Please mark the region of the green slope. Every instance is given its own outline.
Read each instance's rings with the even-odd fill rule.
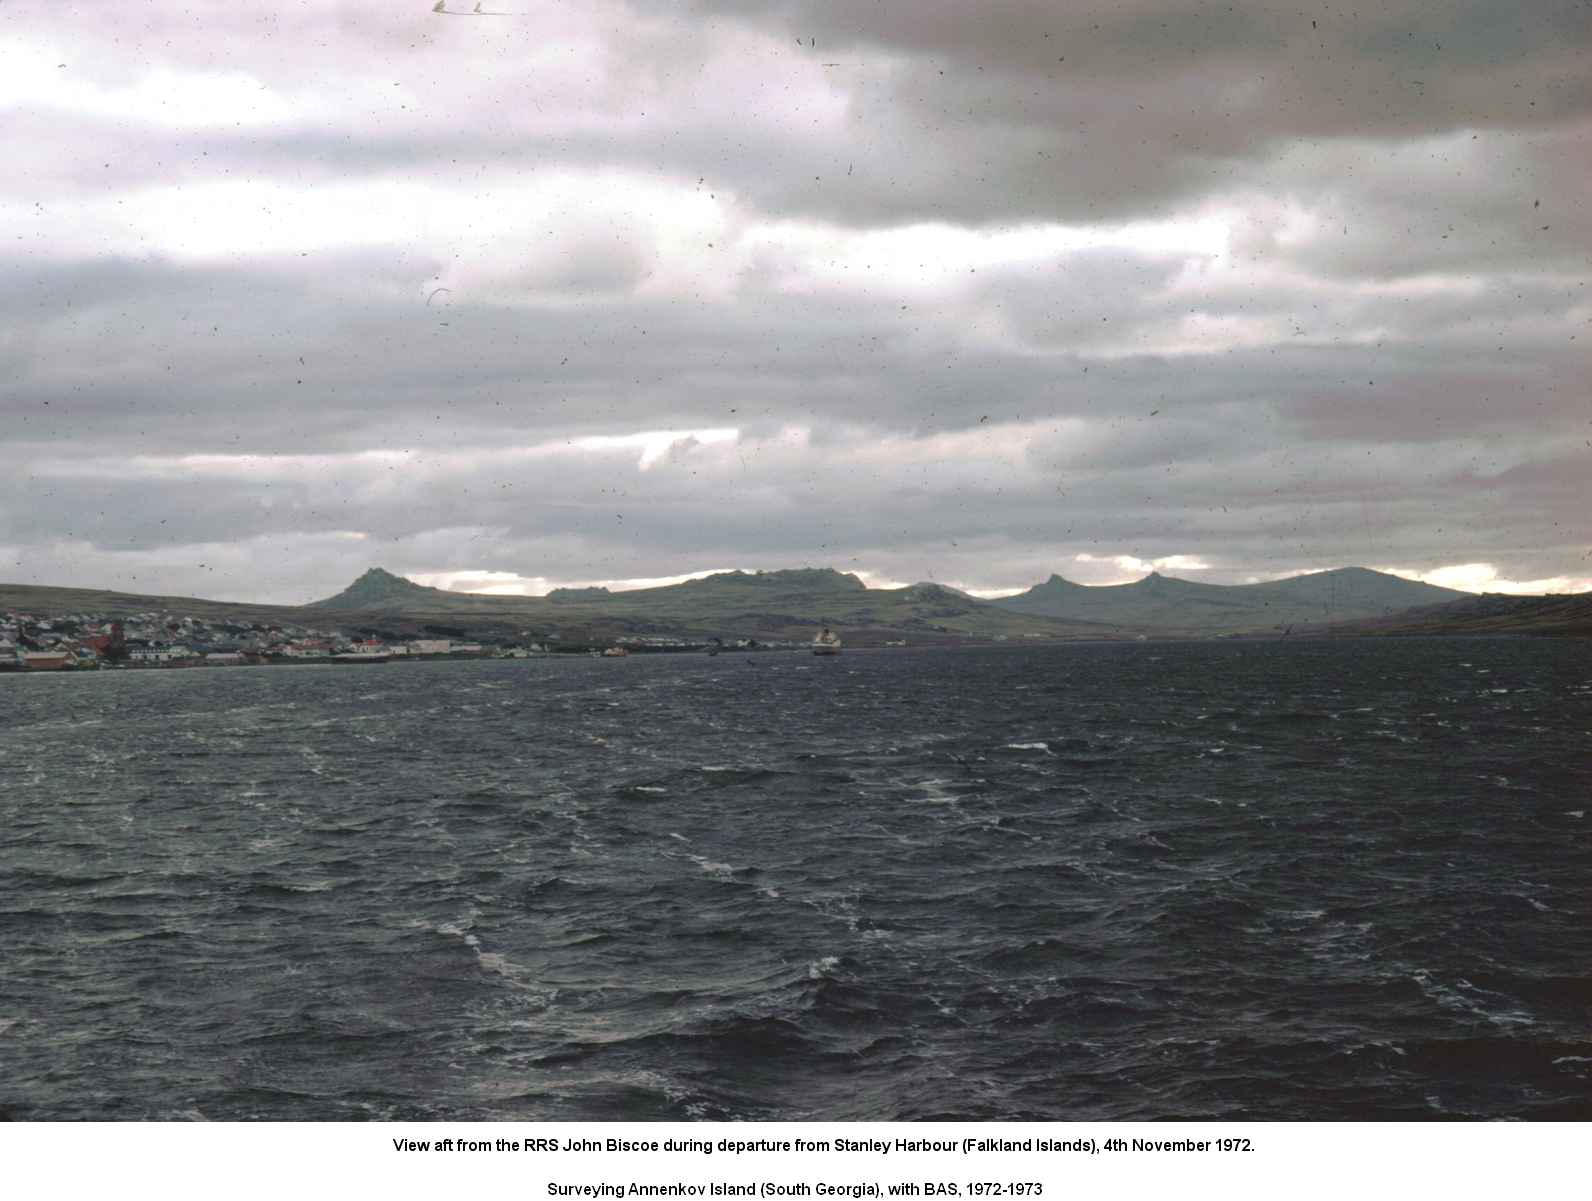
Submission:
[[[1425,636],[1505,634],[1555,636],[1592,636],[1592,592],[1576,594],[1543,596],[1520,596],[1493,594],[1469,596],[1445,604],[1415,608],[1391,616],[1336,625],[1323,632],[1334,635],[1421,635]]]

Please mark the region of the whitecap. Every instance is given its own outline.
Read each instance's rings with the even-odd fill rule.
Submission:
[[[735,869],[730,864],[708,860],[704,857],[694,855],[689,857],[707,874],[715,878],[727,880],[732,878]]]
[[[1479,988],[1466,979],[1458,978],[1452,988],[1435,981],[1425,970],[1417,970],[1411,977],[1426,996],[1444,1008],[1482,1018],[1497,1026],[1535,1025],[1535,1019],[1518,1008],[1507,1008],[1495,1003],[1510,1000],[1502,995]],[[1488,1008],[1489,1001],[1497,1007]]]
[[[808,964],[808,979],[824,979],[838,966],[839,960],[836,956],[827,956]]]
[[[475,922],[480,915],[479,908],[470,904],[460,916],[452,921],[439,923],[432,927],[436,933],[453,937],[466,938],[468,931],[473,928]]]
[[[477,947],[473,947],[480,970],[499,977],[518,992],[529,995],[535,1004],[545,1007],[551,1006],[558,994],[557,988],[538,987],[534,973],[523,965],[518,964],[495,952],[483,952]]]
[[[954,805],[958,798],[945,787],[952,782],[947,779],[938,777],[921,781],[912,786],[921,789],[927,794],[921,800],[928,803]]]

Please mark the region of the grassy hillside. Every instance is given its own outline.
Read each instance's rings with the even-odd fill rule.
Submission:
[[[868,589],[856,576],[825,569],[719,574],[679,584],[625,592],[565,588],[545,597],[482,596],[425,587],[375,568],[334,597],[305,606],[274,606],[96,590],[0,584],[0,607],[39,615],[85,613],[117,618],[157,610],[209,620],[340,628],[404,637],[430,633],[498,640],[542,639],[554,635],[570,641],[602,641],[630,635],[712,638],[808,639],[820,624],[836,626],[854,647],[903,640],[915,645],[998,639],[1066,639],[1131,637],[1142,631],[1160,635],[1203,636],[1288,629],[1339,635],[1401,633],[1592,633],[1592,594],[1566,597],[1474,597],[1360,569],[1344,569],[1258,585],[1216,586],[1154,575],[1130,585],[1088,588],[1056,577],[1020,596],[989,603],[930,582],[896,589]]]
[[[721,638],[808,639],[822,623],[838,627],[853,646],[905,639],[916,644],[1003,638],[1091,638],[1120,636],[1108,627],[1008,612],[938,585],[920,584],[898,589],[867,589],[857,577],[826,569],[720,574],[675,585],[612,594],[599,589],[562,590],[549,597],[482,596],[424,587],[380,569],[371,569],[338,595],[306,606],[267,606],[89,590],[0,585],[0,606],[38,613],[83,612],[115,617],[156,610],[205,618],[357,629],[404,636],[443,631],[459,636],[519,639],[558,636],[575,641],[597,641],[627,635]]]
[[[312,614],[306,607],[263,605],[211,600],[189,597],[130,593],[114,590],[100,590],[0,583],[0,610],[22,612],[37,616],[84,613],[114,618],[123,618],[147,612],[169,612],[212,621],[237,621],[268,624],[285,622],[304,624]]]
[[[1323,632],[1341,636],[1386,635],[1473,635],[1506,634],[1552,636],[1592,636],[1592,592],[1557,596],[1521,596],[1499,595],[1468,596],[1442,605],[1422,607],[1383,618],[1335,625]]]

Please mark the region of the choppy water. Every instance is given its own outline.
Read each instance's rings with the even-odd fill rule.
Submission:
[[[1151,644],[925,653],[583,659],[0,678],[0,1106],[13,1118],[991,1119],[1592,1117],[1592,643],[1497,641]]]

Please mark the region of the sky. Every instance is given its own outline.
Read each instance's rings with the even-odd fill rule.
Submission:
[[[1261,0],[769,0],[494,0],[483,17],[394,0],[216,4],[8,4],[0,31],[0,282],[0,580],[290,603],[331,595],[374,564],[441,587],[537,594],[557,585],[658,583],[716,570],[833,565],[877,585],[933,580],[993,596],[1060,574],[1083,583],[1119,583],[1153,571],[1224,584],[1359,564],[1475,591],[1591,590],[1592,342],[1592,5],[1586,0],[1390,0],[1336,8]]]

